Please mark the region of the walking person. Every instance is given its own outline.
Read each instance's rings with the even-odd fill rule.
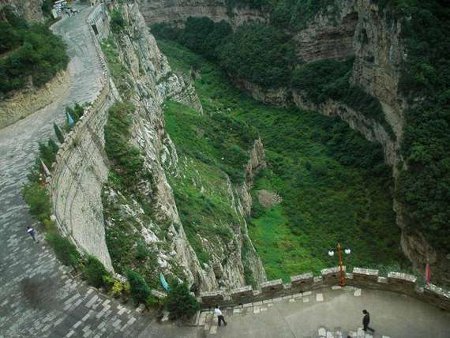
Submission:
[[[363,327],[363,329],[366,333],[368,329],[370,331],[373,333],[376,331],[373,328],[369,327],[370,320],[370,316],[369,312],[365,309],[361,312],[364,314],[362,321]]]
[[[226,327],[227,323],[225,320],[221,310],[220,310],[218,305],[216,305],[214,312],[215,316],[216,314],[218,318],[218,326],[221,326],[221,322],[223,322]]]
[[[36,242],[37,242],[36,238],[35,237],[35,232],[34,228],[33,228],[29,226],[27,226],[27,230],[26,230],[29,235],[31,236],[35,243]]]

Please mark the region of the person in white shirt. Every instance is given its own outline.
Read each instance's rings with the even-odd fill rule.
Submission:
[[[218,305],[217,304],[214,310],[214,314],[217,315],[218,319],[218,326],[221,326],[221,322],[223,322],[226,327],[227,323],[225,320],[221,310],[220,310]]]
[[[27,230],[26,230],[29,235],[31,236],[35,243],[36,242],[37,242],[36,238],[35,237],[35,232],[34,228],[33,228],[29,226],[27,226]]]

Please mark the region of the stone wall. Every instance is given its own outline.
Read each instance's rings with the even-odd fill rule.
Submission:
[[[110,27],[108,21],[108,16],[106,12],[106,8],[104,4],[95,7],[92,12],[89,16],[87,22],[91,27],[95,35],[101,40],[108,37],[110,31]]]
[[[84,114],[66,137],[64,143],[60,148],[57,154],[56,161],[52,166],[52,175],[49,186],[53,205],[53,212],[56,218],[56,223],[63,234],[71,238],[76,245],[81,251],[96,257],[103,263],[108,270],[113,270],[108,250],[106,246],[102,204],[101,197],[102,185],[106,181],[108,172],[107,159],[104,149],[104,135],[103,131],[107,118],[107,110],[113,100],[110,89],[109,78],[102,52],[92,29],[91,36],[95,44],[97,52],[104,69],[103,75],[101,79],[102,88],[96,98],[86,110]]]
[[[290,283],[283,283],[281,279],[261,283],[260,288],[255,290],[250,286],[246,286],[226,292],[220,291],[201,293],[199,300],[202,306],[206,308],[215,306],[217,303],[221,306],[234,306],[246,303],[260,302],[265,300],[287,296],[327,287],[337,286],[339,281],[339,268],[336,267],[322,270],[320,276],[315,276],[311,273],[307,273],[291,277]],[[422,287],[418,285],[416,277],[405,273],[393,272],[388,273],[387,277],[381,277],[378,270],[358,268],[354,268],[352,273],[346,273],[346,285],[350,286],[387,291],[405,294],[436,306],[446,311],[450,311],[450,292],[442,289],[432,284]]]

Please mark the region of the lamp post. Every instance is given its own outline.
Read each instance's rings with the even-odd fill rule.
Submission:
[[[342,250],[347,255],[351,253],[351,249],[347,248],[343,250],[339,242],[337,245],[338,262],[340,274],[339,277],[339,284],[341,287],[345,286],[345,274],[343,270],[343,254]],[[327,254],[331,257],[333,257],[335,253],[334,250],[329,250]]]

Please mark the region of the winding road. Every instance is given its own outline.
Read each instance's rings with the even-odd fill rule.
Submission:
[[[63,123],[65,107],[77,103],[91,102],[102,88],[100,80],[103,70],[85,20],[92,9],[85,7],[80,13],[71,17],[66,17],[52,27],[53,31],[64,39],[67,44],[70,61],[68,68],[70,82],[67,89],[61,91],[52,104],[10,126],[0,130],[0,319],[0,337],[47,337],[136,336],[149,323],[150,319],[143,317],[132,308],[128,308],[104,297],[91,288],[66,274],[65,269],[55,258],[52,252],[44,244],[43,238],[39,233],[40,227],[31,217],[21,196],[21,188],[38,152],[38,142],[54,137],[53,122]],[[35,244],[25,231],[25,226],[32,223],[38,231],[39,243]]]

